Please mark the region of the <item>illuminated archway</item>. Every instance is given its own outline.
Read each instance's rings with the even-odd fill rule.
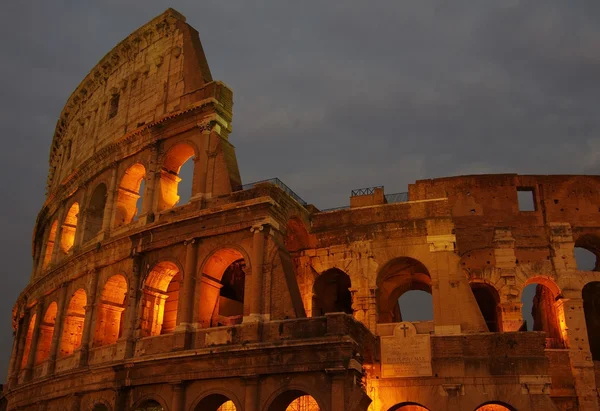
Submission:
[[[33,314],[32,318],[30,320],[28,325],[23,354],[21,364],[21,369],[25,368],[27,364],[31,349],[31,345],[32,341],[33,333],[35,326],[36,318],[37,314]]]
[[[115,343],[121,336],[123,325],[123,314],[125,307],[125,301],[127,290],[127,280],[121,275],[114,275],[107,280],[100,296],[100,300],[97,304],[96,326],[94,338],[94,346],[101,346]]]
[[[135,411],[163,411],[164,407],[157,401],[153,400],[146,400],[135,408]]]
[[[195,155],[195,151],[193,147],[188,144],[180,143],[171,148],[167,153],[163,162],[160,177],[160,192],[158,206],[158,211],[162,211],[178,205],[180,198],[178,187],[181,180],[179,175],[182,166]]]
[[[101,231],[103,224],[103,220],[107,197],[107,187],[103,182],[97,185],[92,194],[86,210],[85,211],[86,216],[85,221],[85,227],[83,235],[83,241],[86,242],[92,239]]]
[[[115,212],[113,223],[113,227],[120,227],[130,223],[136,218],[140,211],[138,206],[139,200],[143,194],[141,190],[142,183],[146,175],[146,169],[142,164],[136,163],[129,167],[125,172],[121,180],[116,197]]]
[[[304,391],[298,390],[288,390],[277,396],[269,406],[268,411],[321,411],[322,409],[316,399]]]
[[[145,281],[143,289],[142,314],[141,324],[142,336],[154,336],[169,333],[173,331],[176,325],[178,300],[179,296],[179,288],[182,278],[179,268],[172,262],[166,260],[155,265]]]
[[[522,292],[523,314],[525,321],[523,329],[530,331],[544,331],[546,334],[546,344],[547,348],[564,348],[564,344],[555,303],[560,293],[559,289],[551,279],[544,277],[536,277],[528,280],[525,287]]]
[[[377,278],[377,304],[379,311],[379,323],[389,323],[405,321],[411,319],[403,318],[400,305],[399,300],[404,294],[410,291],[423,291],[429,294],[432,294],[431,283],[431,277],[426,267],[420,261],[407,257],[400,257],[392,260],[384,265]],[[430,298],[423,302],[431,306]]]
[[[593,361],[600,361],[600,282],[590,282],[583,287],[582,294],[584,311],[589,345]]]
[[[194,411],[239,411],[235,404],[231,399],[224,395],[220,394],[211,394],[204,398],[195,406]]]
[[[476,409],[475,411],[515,411],[517,410],[513,407],[505,403],[493,401],[483,404],[477,408]]]
[[[78,289],[72,296],[68,306],[64,322],[60,343],[59,356],[67,356],[72,354],[81,344],[87,300],[86,292],[82,289]]]
[[[207,326],[215,326],[239,324],[243,317],[246,262],[241,252],[233,248],[223,248],[213,253],[203,266],[202,284],[203,290],[199,306],[200,321]]]
[[[471,289],[477,302],[479,308],[483,316],[489,331],[492,332],[499,332],[502,324],[501,320],[500,299],[497,290],[492,286],[488,284],[479,282],[471,283]]]
[[[429,409],[417,403],[411,402],[405,402],[396,405],[390,408],[388,411],[429,411]]]
[[[51,261],[52,256],[54,249],[56,238],[57,233],[58,221],[55,219],[51,226],[47,239],[45,253],[42,266],[43,269],[47,268],[47,267]]]
[[[352,296],[350,291],[351,285],[350,277],[346,273],[336,268],[332,268],[322,273],[314,283],[313,290],[312,317],[325,315],[326,313],[343,312],[349,314],[353,314],[352,303]]]
[[[79,204],[76,202],[71,205],[63,222],[62,228],[61,243],[61,248],[64,253],[68,253],[74,245],[75,237],[77,229],[78,222],[79,208]]]
[[[48,307],[41,323],[36,351],[35,361],[35,365],[41,364],[49,358],[51,344],[54,331],[57,312],[57,302],[52,302]]]

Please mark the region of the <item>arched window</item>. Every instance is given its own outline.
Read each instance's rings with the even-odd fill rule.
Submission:
[[[92,409],[92,411],[109,411],[108,407],[106,405],[102,404],[96,404]]]
[[[582,294],[588,339],[593,361],[600,361],[600,282],[590,282],[583,287]]]
[[[321,409],[316,399],[305,392],[300,390],[290,390],[282,393],[272,402],[267,411],[320,411]]]
[[[41,364],[49,358],[51,344],[54,331],[57,312],[57,302],[52,302],[48,307],[40,325],[39,338],[37,346],[35,361],[35,365]]]
[[[141,211],[141,201],[143,193],[143,182],[146,175],[145,167],[141,163],[136,163],[128,168],[125,172],[122,178],[118,189],[113,226],[118,227],[128,224],[135,220]]]
[[[31,344],[37,315],[33,314],[28,326],[27,331],[25,342],[24,350],[21,363],[21,369],[25,368],[27,364],[31,349]]]
[[[59,356],[67,356],[72,354],[81,344],[85,315],[85,309],[87,302],[86,292],[82,289],[78,289],[72,296],[68,306],[64,322],[60,345]]]
[[[475,282],[477,283],[471,283],[471,288],[483,317],[490,332],[499,332],[501,325],[500,315],[501,315],[499,304],[500,300],[497,292],[495,288],[488,284]]]
[[[564,344],[561,332],[555,304],[555,302],[558,297],[558,287],[549,280],[543,280],[543,283],[536,283],[534,278],[522,291],[523,315],[525,322],[523,329],[530,331],[544,331],[546,334],[546,342],[547,348],[564,348]]]
[[[478,407],[475,411],[515,411],[515,408],[512,407],[505,403],[492,401],[484,404]]]
[[[121,275],[114,275],[107,280],[101,294],[97,307],[96,329],[94,339],[94,346],[101,346],[116,343],[121,336],[123,325],[123,314],[125,307],[125,301],[127,290],[127,280]]]
[[[135,411],[163,411],[164,409],[160,404],[160,403],[154,400],[149,400],[145,401],[137,407],[136,406]]]
[[[203,268],[202,284],[203,294],[200,304],[200,320],[205,327],[231,325],[241,323],[243,316],[246,263],[241,253],[233,248],[217,250],[207,261]]]
[[[62,228],[61,243],[61,247],[62,251],[66,254],[70,251],[74,244],[75,238],[78,222],[79,208],[79,204],[75,202],[71,206],[68,211],[63,223]]]
[[[403,402],[405,403],[398,404],[390,408],[388,411],[430,411],[425,407],[413,402]]]
[[[224,395],[218,394],[211,394],[204,398],[198,403],[194,409],[196,411],[237,411],[237,407],[236,407],[234,402]]]
[[[180,174],[182,167],[189,160],[193,170],[193,157],[195,153],[194,149],[189,145],[184,143],[180,143],[171,148],[166,155],[163,164],[161,171],[160,184],[160,192],[158,208],[159,212],[173,207],[177,205],[181,205],[188,201],[181,201],[180,197],[181,193],[179,189],[179,185],[181,180]],[[191,193],[191,183],[189,186]],[[189,181],[192,179],[188,177]]]
[[[47,238],[45,253],[42,267],[44,270],[48,266],[51,261],[52,256],[56,239],[58,223],[59,222],[55,220],[52,224]]]
[[[315,282],[313,288],[313,301],[312,316],[315,317],[325,315],[326,313],[341,312],[349,314],[353,314],[352,303],[352,296],[350,291],[351,285],[350,277],[345,273],[337,268],[333,268],[322,273]]]
[[[142,314],[142,336],[154,336],[169,333],[173,331],[176,325],[178,300],[179,296],[179,285],[182,278],[178,268],[173,262],[165,261],[157,264],[149,274],[145,282],[143,291]]]
[[[83,241],[86,242],[92,239],[101,231],[103,224],[104,210],[106,205],[107,193],[107,188],[104,183],[100,183],[96,187],[93,192],[86,211],[85,227]]]
[[[576,240],[575,245],[574,253],[578,270],[585,271],[600,271],[600,238],[594,235],[583,235]]]
[[[379,323],[389,323],[405,321],[420,321],[433,319],[433,315],[431,295],[431,277],[426,267],[420,261],[407,257],[401,257],[392,260],[385,265],[380,272],[377,279],[378,293]]]

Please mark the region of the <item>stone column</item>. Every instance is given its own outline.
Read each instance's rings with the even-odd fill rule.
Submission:
[[[93,325],[94,319],[94,314],[96,303],[98,282],[99,270],[92,270],[89,275],[91,275],[89,294],[87,304],[85,307],[85,316],[81,342],[80,361],[80,366],[85,366],[88,362],[89,351],[92,347],[94,329]]]
[[[194,301],[196,284],[197,258],[197,253],[198,241],[195,239],[185,240],[186,250],[186,254],[184,271],[183,276],[183,285],[180,290],[176,325],[175,333],[179,335],[176,339],[174,348],[183,349],[189,348],[191,343],[191,333],[193,330],[192,322],[193,322]]]
[[[185,407],[185,386],[183,382],[178,382],[173,384],[172,385],[172,394],[171,411],[184,411]]]
[[[501,325],[500,331],[504,332],[508,332],[519,331],[523,324],[522,307],[523,304],[519,301],[507,301],[499,304],[499,308],[501,312]]]
[[[87,185],[84,189],[84,193],[82,201],[80,204],[79,213],[77,218],[77,222],[74,240],[72,251],[75,252],[79,249],[82,243],[83,233],[85,229],[87,209],[88,191]]]
[[[193,193],[193,196],[206,196],[208,168],[208,154],[210,147],[210,140],[211,136],[210,125],[199,124],[198,126],[202,128],[202,138],[200,141],[199,151],[196,160],[195,158],[194,176],[196,192]]]
[[[258,384],[259,380],[257,376],[254,376],[246,378],[245,383],[245,392],[244,411],[259,411],[258,394]]]
[[[64,220],[66,212],[65,208],[63,203],[58,214],[58,221],[55,241],[53,250],[51,258],[49,264],[50,265],[54,263],[58,260],[58,256],[61,250],[61,246],[62,232]]]
[[[342,410],[346,409],[345,402],[345,370],[336,371],[331,377],[331,403],[330,410]]]
[[[140,286],[141,282],[143,257],[141,254],[137,254],[133,257],[132,268],[132,277],[130,281],[127,297],[127,305],[125,311],[124,329],[122,333],[122,338],[126,340],[125,358],[131,358],[134,354],[134,348],[136,335],[135,332],[142,320],[137,317],[142,314],[137,312],[138,304],[141,294]]]
[[[17,383],[23,357],[26,338],[28,331],[29,324],[31,319],[31,310],[25,310],[23,317],[17,330],[16,343],[16,350],[15,361],[12,368],[11,372],[9,375],[9,386],[13,386]]]
[[[103,217],[102,232],[103,230],[103,238],[106,238],[109,234],[112,226],[113,218],[113,212],[115,204],[115,194],[117,187],[117,183],[118,167],[117,163],[113,163],[112,167],[110,185],[108,188],[107,195]]]
[[[155,196],[157,181],[160,177],[160,171],[158,168],[158,158],[159,154],[158,143],[151,147],[150,151],[151,151],[149,167],[146,174],[146,180],[145,191],[140,218],[145,218],[147,222],[152,222],[154,219],[154,214],[156,211],[156,194]]]
[[[266,231],[264,230],[265,226],[263,224],[259,224],[250,229],[253,234],[252,262],[251,266],[252,270],[251,281],[251,292],[248,299],[248,311],[249,316],[243,319],[245,322],[250,321],[261,321],[263,312],[262,306],[263,282],[263,269],[264,259],[265,237]]]
[[[35,360],[37,349],[38,339],[39,341],[40,328],[42,320],[44,304],[44,299],[40,298],[37,303],[36,308],[36,316],[35,323],[33,331],[32,338],[30,345],[29,356],[27,360],[25,371],[25,381],[29,381],[31,378],[33,369],[35,364]]]
[[[55,365],[61,340],[65,314],[65,307],[67,296],[68,286],[67,288],[67,283],[64,283],[61,288],[58,300],[58,304],[57,317],[56,315],[54,330],[51,343],[49,357],[49,361],[47,375],[53,374],[55,369]]]

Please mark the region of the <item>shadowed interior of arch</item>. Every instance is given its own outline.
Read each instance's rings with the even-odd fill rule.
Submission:
[[[62,251],[66,254],[70,251],[74,244],[78,224],[79,208],[79,204],[76,202],[71,205],[65,217],[62,225],[61,246]]]
[[[425,407],[413,402],[403,402],[405,403],[398,404],[390,408],[388,411],[430,411]]]
[[[559,320],[555,306],[555,302],[558,296],[556,292],[547,285],[535,282],[531,282],[523,289],[522,296],[522,302],[523,306],[522,311],[524,322],[521,331],[542,331],[546,333],[546,344],[548,348],[563,348],[564,344],[560,328]]]
[[[85,291],[82,289],[78,289],[71,297],[63,324],[63,329],[59,349],[59,356],[67,356],[73,353],[80,346],[82,336],[85,317],[85,307],[87,303],[87,299]]]
[[[173,262],[168,261],[164,261],[155,265],[144,283],[143,294],[141,326],[142,336],[154,336],[169,333],[174,330],[176,325],[180,283],[182,279],[179,269]]]
[[[56,302],[52,302],[47,308],[40,326],[40,328],[35,359],[35,365],[39,365],[48,359],[50,354],[50,349],[55,326],[55,324],[58,307]]]
[[[131,166],[125,171],[118,188],[115,207],[113,226],[118,227],[131,223],[140,214],[142,206],[144,189],[145,188],[144,179],[146,175],[145,167],[141,163],[136,163]]]
[[[600,361],[600,282],[596,281],[597,282],[591,282],[585,285],[582,291],[583,304],[589,345],[593,361]]]
[[[574,253],[576,261],[577,269],[583,271],[600,271],[600,238],[594,235],[583,235],[576,240],[575,245]]]
[[[24,369],[27,364],[31,349],[31,345],[37,314],[33,314],[31,318],[27,329],[27,333],[25,337],[25,344],[22,358],[20,368]]]
[[[100,183],[95,187],[85,212],[85,226],[83,236],[83,241],[86,242],[92,239],[101,231],[103,224],[104,211],[106,206],[107,196],[107,188],[104,183]]]
[[[54,220],[50,228],[47,239],[45,253],[43,261],[42,268],[44,269],[48,266],[51,261],[53,252],[54,250],[57,232],[58,222],[57,220]]]
[[[321,410],[316,400],[306,392],[299,390],[290,390],[282,393],[272,402],[267,411],[319,411]]]
[[[135,408],[135,411],[163,411],[164,409],[160,404],[160,403],[154,400],[146,400]]]
[[[127,291],[127,283],[125,278],[121,275],[114,275],[107,280],[100,296],[100,300],[97,305],[96,327],[93,346],[101,346],[115,343],[121,337],[123,326],[123,312],[125,308],[125,299]]]
[[[501,313],[499,304],[500,302],[498,293],[494,287],[488,284],[474,282],[476,283],[471,283],[471,288],[479,308],[483,316],[489,331],[492,332],[498,332],[501,328]]]
[[[160,193],[158,207],[159,212],[176,206],[186,204],[191,197],[194,169],[194,164],[193,157],[195,153],[193,147],[184,143],[180,143],[171,148],[166,154],[161,171],[160,182]],[[180,187],[182,180],[186,181]]]
[[[198,403],[194,409],[196,411],[238,411],[233,401],[226,396],[221,394],[211,394],[204,398]]]
[[[332,268],[320,274],[315,281],[313,288],[312,317],[325,315],[326,313],[341,312],[349,314],[353,314],[352,303],[352,296],[350,291],[351,285],[351,281],[349,276],[341,270],[336,268]]]
[[[95,404],[91,411],[109,411],[108,407],[106,405],[102,404]]]

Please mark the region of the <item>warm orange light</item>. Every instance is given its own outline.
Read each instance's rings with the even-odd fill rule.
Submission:
[[[320,411],[320,407],[318,405],[316,401],[313,397],[308,395],[304,395],[294,400],[286,409],[286,411]]]
[[[182,143],[171,148],[166,155],[164,160],[160,178],[160,193],[158,209],[160,211],[176,206],[180,198],[178,194],[178,185],[181,180],[178,176],[182,165],[189,159],[194,156],[195,152],[193,148],[189,145]]]
[[[50,349],[55,326],[55,322],[57,313],[57,302],[52,302],[47,309],[42,322],[40,325],[39,338],[37,346],[35,361],[35,365],[39,365],[48,359],[50,353]]]
[[[57,231],[58,221],[55,220],[51,226],[46,245],[46,248],[42,267],[45,269],[49,264],[51,260],[54,249]]]
[[[221,405],[216,411],[237,411],[237,409],[233,401],[229,400]]]
[[[146,174],[146,170],[142,164],[136,163],[127,169],[123,176],[118,190],[113,225],[115,227],[120,227],[132,222],[139,211],[136,206],[137,202],[141,195],[140,190],[141,184]]]
[[[96,327],[94,339],[94,346],[101,346],[115,343],[121,335],[124,306],[127,289],[127,283],[125,279],[122,275],[114,275],[107,280],[103,289],[98,306],[98,312],[96,320]]]
[[[63,330],[60,343],[59,356],[66,356],[71,354],[80,346],[82,336],[85,317],[85,307],[87,303],[87,299],[85,291],[82,289],[78,289],[73,295],[68,306],[65,320],[63,326]]]
[[[142,335],[149,336],[164,334],[173,331],[176,325],[178,300],[179,294],[179,283],[181,280],[178,267],[172,262],[165,261],[156,265],[150,273],[144,284],[144,293],[142,305]]]
[[[61,248],[64,253],[68,253],[73,246],[78,223],[79,205],[78,203],[73,203],[68,212],[64,220],[62,227]]]
[[[29,355],[30,354],[32,335],[33,337],[33,331],[35,326],[36,318],[36,314],[34,314],[31,319],[27,330],[25,345],[22,359],[21,364],[21,369],[25,368],[27,364]]]

